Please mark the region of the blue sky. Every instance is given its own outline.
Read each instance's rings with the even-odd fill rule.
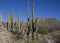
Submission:
[[[34,10],[35,18],[55,18],[59,20],[60,20],[60,0],[0,0],[0,9],[2,12],[2,17],[3,21],[7,21],[8,17],[8,12],[11,12],[12,10],[13,9],[16,21],[18,16],[17,13],[18,15],[18,11],[20,11],[20,19],[24,21],[28,20],[27,19],[27,17],[26,14],[27,16],[26,10],[27,12],[26,7],[28,1],[29,3],[29,13],[31,18],[32,10],[32,4],[34,1]]]

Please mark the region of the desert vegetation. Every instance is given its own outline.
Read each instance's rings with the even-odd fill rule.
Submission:
[[[15,21],[14,11],[13,13],[13,11],[9,13],[8,20],[6,23],[2,23],[4,22],[0,21],[0,27],[1,28],[0,31],[0,43],[60,43],[60,21],[55,18],[35,18],[34,15],[34,2],[32,5],[32,18],[30,18],[29,12],[29,8],[27,4],[27,22],[21,21],[20,20],[20,12],[18,12],[18,22]],[[0,19],[2,18],[1,16]]]

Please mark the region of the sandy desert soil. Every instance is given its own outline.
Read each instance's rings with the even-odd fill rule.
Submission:
[[[15,35],[8,31],[4,28],[5,29],[0,29],[0,43],[21,43],[25,42],[21,40],[22,39],[18,40],[17,40]]]
[[[16,35],[14,35],[11,31],[10,33],[7,29],[6,31],[6,28],[2,28],[4,29],[0,29],[0,43],[26,43],[26,37],[23,39],[17,39]],[[44,37],[39,34],[38,34],[37,38],[38,38],[34,43],[53,43],[55,42],[51,39],[53,38],[48,38],[52,36],[51,35],[47,35]],[[38,41],[39,41],[40,42],[38,42]],[[31,43],[32,43],[32,42],[31,41]]]

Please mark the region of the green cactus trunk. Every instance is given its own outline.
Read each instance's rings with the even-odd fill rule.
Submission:
[[[20,12],[18,12],[18,26],[17,30],[18,36],[17,36],[19,40],[21,32],[20,23]]]
[[[2,12],[0,10],[0,29],[2,25]]]
[[[7,31],[9,28],[9,24],[7,20]]]
[[[27,38],[29,39],[30,27],[30,21],[29,10],[28,3],[27,6]]]
[[[37,19],[35,19],[35,27],[36,31],[35,29],[36,33],[38,29],[37,28]]]
[[[20,13],[18,13],[18,28],[17,32],[20,33],[21,32],[20,29]]]
[[[7,24],[7,30],[11,29],[10,28],[10,15],[9,13]]]
[[[12,11],[11,18],[11,31],[13,31],[14,27],[14,15]]]
[[[32,41],[34,39],[34,35],[35,29],[35,25],[34,22],[35,24],[34,17],[34,4],[32,4]]]

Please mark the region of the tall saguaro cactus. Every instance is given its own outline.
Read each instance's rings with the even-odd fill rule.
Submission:
[[[0,11],[0,29],[2,25],[2,11]]]
[[[27,36],[29,39],[30,27],[30,21],[29,10],[28,3],[27,5],[27,27],[28,27],[27,32]]]
[[[32,5],[32,41],[34,38],[34,33],[36,29],[35,28],[34,22],[35,24],[34,17],[34,2]]]
[[[10,12],[9,14],[7,24],[7,30],[11,29],[10,28]]]
[[[11,31],[13,31],[14,27],[14,14],[15,13],[11,12]]]
[[[17,31],[18,35],[17,37],[19,40],[21,32],[20,23],[20,12],[18,12],[18,26]]]
[[[2,11],[0,11],[0,22],[2,22]]]
[[[20,12],[18,12],[18,33],[20,33],[21,32],[20,27]]]

